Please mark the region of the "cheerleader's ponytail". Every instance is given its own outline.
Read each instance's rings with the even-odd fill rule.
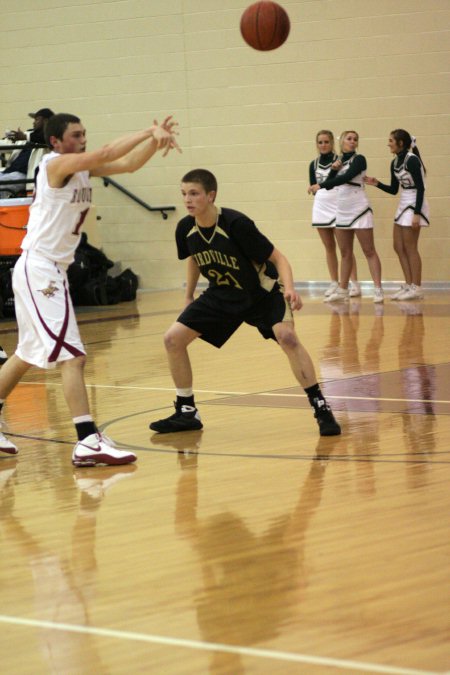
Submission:
[[[403,129],[397,129],[391,132],[391,136],[396,140],[397,145],[402,147],[402,150],[409,150],[418,157],[421,163],[425,173],[427,172],[424,165],[418,148],[416,144],[416,138]]]

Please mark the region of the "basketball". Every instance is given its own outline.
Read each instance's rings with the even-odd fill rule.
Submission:
[[[242,14],[240,25],[240,30],[243,38],[248,45],[257,50],[262,51],[267,51],[275,49],[281,46],[286,40],[289,34],[290,28],[290,21],[287,12],[277,3],[269,0],[257,2],[249,6]]]

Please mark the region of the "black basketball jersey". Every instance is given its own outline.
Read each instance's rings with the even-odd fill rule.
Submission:
[[[176,238],[179,260],[192,256],[197,264],[201,273],[209,282],[208,290],[225,302],[242,307],[248,307],[274,288],[278,276],[275,266],[267,260],[274,250],[273,244],[259,231],[254,222],[245,215],[232,209],[224,208],[218,210],[218,217],[216,225],[210,228],[200,228],[192,216],[187,216],[178,223],[176,231]]]

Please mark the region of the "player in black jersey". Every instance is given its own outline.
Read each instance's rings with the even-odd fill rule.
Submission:
[[[165,344],[172,376],[176,389],[175,413],[170,417],[150,423],[151,430],[162,433],[201,429],[203,425],[194,402],[192,372],[187,347],[198,336],[219,349],[244,322],[256,327],[265,339],[272,338],[276,340],[288,357],[293,373],[307,394],[322,436],[339,435],[341,430],[319,387],[311,358],[298,339],[294,328],[293,311],[301,308],[302,302],[294,287],[292,272],[289,262],[257,228],[254,222],[244,214],[227,208],[216,208],[217,181],[212,173],[204,169],[196,169],[187,173],[182,179],[181,190],[188,215],[179,222],[175,233],[179,259],[187,259],[186,307],[165,335]],[[209,281],[209,287],[194,300],[194,293],[201,273]]]
[[[401,187],[400,201],[394,219],[394,249],[398,256],[405,278],[405,282],[399,290],[390,297],[394,300],[418,300],[423,298],[421,283],[422,262],[418,249],[418,243],[421,227],[429,227],[429,209],[425,194],[425,169],[415,139],[405,129],[396,129],[389,135],[388,146],[395,157],[391,164],[391,185],[385,185],[375,178],[366,176],[364,181],[390,194],[396,194]]]

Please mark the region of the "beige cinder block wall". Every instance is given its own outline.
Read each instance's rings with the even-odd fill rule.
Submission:
[[[448,0],[377,0],[310,0],[282,3],[292,19],[291,33],[286,45],[272,52],[258,53],[244,44],[238,30],[240,15],[249,2],[231,0],[112,0],[108,1],[20,0],[14,4],[2,2],[1,79],[0,128],[30,125],[27,113],[43,106],[79,114],[87,127],[90,147],[95,147],[125,132],[138,129],[171,112],[179,121],[183,154],[155,158],[144,170],[117,179],[151,205],[176,205],[177,209],[165,222],[158,213],[149,213],[96,178],[95,198],[103,246],[108,256],[137,271],[145,288],[180,287],[184,279],[184,264],[177,261],[173,237],[176,222],[184,213],[179,196],[179,179],[186,170],[199,166],[210,168],[220,180],[218,203],[246,211],[291,260],[296,281],[328,279],[324,256],[317,233],[310,228],[311,198],[306,194],[309,162],[315,155],[314,133],[321,128],[331,128],[337,136],[342,129],[355,128],[361,135],[360,151],[368,158],[368,173],[388,182],[391,157],[385,144],[391,129],[402,126],[415,135],[427,168],[428,197],[431,205],[432,227],[421,236],[425,281],[448,280],[448,193],[449,83],[445,74],[449,59],[447,31],[450,9]],[[386,281],[402,277],[391,243],[392,220],[397,199],[368,187],[376,218],[376,240]],[[369,279],[368,268],[359,250],[360,279]]]

